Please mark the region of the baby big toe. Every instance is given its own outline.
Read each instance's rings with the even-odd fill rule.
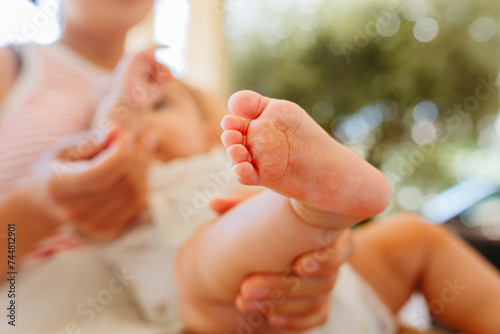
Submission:
[[[229,108],[231,112],[235,115],[242,117],[246,119],[251,120],[258,118],[262,112],[267,106],[271,99],[263,96],[253,91],[246,90],[244,91],[240,91],[232,95],[229,101]]]

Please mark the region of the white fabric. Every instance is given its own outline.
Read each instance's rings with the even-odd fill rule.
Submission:
[[[123,237],[101,248],[100,254],[115,268],[127,267],[136,278],[128,288],[133,299],[137,303],[145,318],[156,323],[163,323],[172,331],[178,331],[183,327],[175,309],[178,303],[176,282],[173,273],[177,251],[202,224],[216,217],[215,213],[209,208],[209,201],[215,197],[223,195],[241,186],[232,175],[231,166],[223,149],[215,149],[208,153],[196,155],[189,158],[177,159],[168,163],[157,163],[152,166],[149,177],[150,190],[149,201],[149,216],[143,217],[144,220],[154,221],[154,226],[150,224],[143,224]]]
[[[0,287],[0,304],[3,310],[0,325],[0,334],[110,334],[157,334],[162,332],[163,326],[155,325],[142,320],[134,304],[124,288],[135,278],[123,268],[115,275],[101,259],[93,248],[83,247],[58,253],[42,262],[27,264],[17,276],[16,285],[16,327],[7,325],[6,308],[9,302],[7,298],[8,287],[4,284]]]
[[[331,300],[330,314],[327,322],[321,327],[307,332],[307,334],[342,334],[346,333],[353,334],[393,334],[397,332],[397,328],[395,320],[391,312],[371,288],[354,270],[349,264],[344,264],[339,271],[337,280]]]
[[[150,216],[141,217],[145,222],[134,231],[113,243],[96,249],[79,249],[59,254],[48,261],[28,268],[19,279],[19,319],[17,329],[8,328],[4,322],[0,323],[0,333],[41,333],[54,334],[65,333],[64,326],[74,323],[81,330],[80,334],[133,334],[154,333],[160,329],[167,333],[181,332],[182,324],[176,311],[177,291],[173,270],[176,253],[179,248],[201,224],[214,217],[208,206],[208,200],[240,186],[233,177],[224,151],[218,149],[209,153],[154,166],[151,171]],[[331,314],[329,320],[324,326],[308,332],[308,334],[394,334],[396,327],[390,312],[370,288],[348,264],[340,269],[332,300]],[[97,302],[98,312],[90,306],[93,297]],[[6,294],[5,287],[0,292],[0,303]],[[115,269],[109,269],[102,262],[102,258]],[[154,221],[154,226],[146,222]],[[154,321],[144,321],[144,317]]]

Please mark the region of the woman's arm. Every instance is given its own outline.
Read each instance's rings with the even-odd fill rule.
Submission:
[[[48,236],[57,228],[59,224],[55,218],[49,214],[33,195],[35,193],[32,182],[25,182],[16,189],[0,200],[0,255],[0,271],[0,277],[3,277],[8,271],[9,265],[7,255],[14,255],[15,268],[18,268],[19,259],[27,253],[42,239]],[[7,253],[9,242],[15,244],[15,253]],[[10,225],[10,231],[15,230],[15,239],[9,239],[8,234]]]
[[[99,136],[101,140],[96,140],[95,136],[73,136],[43,155],[33,168],[33,172],[29,180],[15,190],[0,198],[0,254],[7,254],[8,234],[9,224],[16,224],[16,259],[27,253],[42,239],[49,235],[62,223],[71,224],[77,233],[91,240],[109,240],[120,234],[132,224],[137,216],[145,208],[147,187],[146,176],[148,167],[156,147],[157,140],[151,135],[146,134],[141,138],[119,131],[115,126],[110,129],[100,129]],[[15,78],[16,70],[16,57],[10,49],[0,49],[0,106],[2,94],[6,95]],[[154,60],[154,49],[136,56],[145,63],[150,64],[148,82],[154,79],[159,83],[171,74],[165,67],[156,66]],[[0,277],[6,272],[7,264],[6,255],[0,258]],[[131,89],[141,82],[131,83]]]
[[[14,53],[11,49],[7,48],[0,48],[0,103],[0,109],[16,79],[18,67],[16,57]]]
[[[62,223],[69,224],[81,235],[91,240],[107,240],[112,239],[121,233],[133,223],[135,218],[145,207],[146,181],[146,173],[151,153],[148,147],[128,136],[118,135],[113,129],[100,144],[83,138],[76,138],[58,153],[49,154],[33,167],[37,171],[13,191],[0,199],[0,254],[4,254],[0,263],[0,278],[7,272],[8,229],[10,224],[15,224],[16,233],[16,260],[34,248],[39,241],[49,235]],[[85,146],[85,150],[78,149]]]
[[[15,258],[14,262],[28,252],[39,241],[50,234],[58,226],[57,222],[38,202],[34,195],[33,182],[24,182],[15,190],[0,198],[0,252],[5,256],[0,256],[0,277],[6,274],[8,268],[7,249],[9,242],[8,235],[9,225],[11,225],[11,232],[15,227]],[[16,79],[18,68],[16,56],[11,48],[0,48],[0,109]],[[11,242],[14,241],[11,237]]]

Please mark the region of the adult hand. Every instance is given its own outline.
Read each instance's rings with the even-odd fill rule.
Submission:
[[[146,176],[147,168],[156,144],[156,138],[145,136],[140,142],[130,134],[123,134],[114,127],[101,141],[96,141],[81,135],[72,138],[70,142],[65,142],[65,148],[54,153],[45,155],[34,167],[42,192],[41,201],[45,200],[45,204],[56,216],[59,221],[71,224],[80,235],[95,241],[102,241],[111,239],[117,236],[133,223],[138,214],[145,208],[147,187]]]
[[[124,56],[113,73],[109,90],[99,103],[95,127],[83,136],[77,136],[64,144],[65,148],[56,153],[46,155],[43,163],[37,164],[37,168],[43,174],[44,186],[50,202],[48,206],[55,212],[59,220],[70,223],[80,235],[95,241],[109,240],[117,236],[130,226],[141,211],[145,208],[147,188],[146,175],[148,165],[156,150],[158,139],[152,133],[148,133],[142,112],[144,107],[163,92],[163,85],[171,76],[171,72],[164,66],[155,61],[155,48],[129,56]]]
[[[277,274],[273,273],[260,273],[248,276],[242,283],[239,294],[236,300],[236,307],[242,312],[260,312],[266,314],[271,325],[277,328],[295,331],[301,331],[313,328],[322,324],[327,320],[330,303],[330,292],[334,287],[339,267],[348,260],[354,249],[352,233],[347,229],[334,244],[324,247],[320,247],[314,251],[298,257],[294,262],[289,272]],[[211,208],[220,215],[246,199],[254,195],[257,191],[250,189],[244,189],[232,193],[225,197],[214,199],[211,203]]]
[[[278,274],[268,273],[262,273],[251,275],[244,280],[241,286],[240,293],[236,301],[237,308],[243,312],[263,311],[267,314],[269,323],[276,328],[298,331],[307,330],[323,324],[328,318],[330,303],[330,293],[335,285],[338,270],[341,265],[347,261],[353,250],[353,240],[351,231],[347,230],[340,239],[334,244],[300,256],[294,262],[290,272]]]
[[[155,54],[156,48],[151,48],[147,50],[133,55],[127,55],[122,58],[113,73],[109,87],[105,95],[101,100],[97,109],[94,125],[100,128],[104,128],[109,127],[109,124],[114,124],[119,126],[138,135],[144,132],[146,124],[142,113],[144,108],[153,103],[164,93],[164,84],[173,78],[172,74],[168,68],[156,61]]]

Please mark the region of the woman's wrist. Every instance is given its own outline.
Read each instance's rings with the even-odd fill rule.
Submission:
[[[16,233],[16,257],[20,257],[27,253],[35,247],[38,242],[51,234],[56,229],[60,226],[60,223],[54,214],[48,200],[44,200],[39,187],[36,182],[25,181],[20,183],[10,194],[0,200],[0,226],[2,230],[0,234],[6,233],[9,225],[15,227]]]

